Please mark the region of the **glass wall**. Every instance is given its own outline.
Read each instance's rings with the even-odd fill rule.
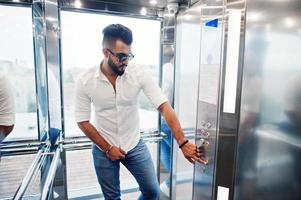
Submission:
[[[37,139],[37,126],[36,101],[35,76],[34,65],[33,44],[32,21],[32,13],[31,8],[27,7],[6,6],[0,5],[0,25],[1,29],[0,34],[0,73],[8,78],[12,85],[15,99],[16,117],[14,129],[6,139],[6,141],[10,140],[29,139]]]

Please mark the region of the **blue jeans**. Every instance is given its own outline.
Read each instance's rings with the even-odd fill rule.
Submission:
[[[94,165],[98,180],[102,190],[104,196],[106,200],[120,200],[121,193],[120,190],[120,162],[129,170],[136,180],[139,186],[141,193],[138,199],[141,200],[155,200],[159,198],[160,191],[159,186],[151,156],[147,147],[141,139],[138,144],[131,150],[127,154],[124,159],[116,161],[112,161],[106,156],[104,152],[100,150],[94,145],[92,152],[94,161]]]

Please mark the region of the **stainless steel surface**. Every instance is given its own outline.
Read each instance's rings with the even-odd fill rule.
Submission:
[[[223,189],[225,192],[225,198],[233,199],[233,195],[235,190],[234,186],[235,176],[235,171],[236,151],[238,128],[240,102],[241,96],[240,94],[241,88],[242,70],[243,64],[244,42],[245,18],[245,1],[237,0],[232,1],[224,1],[224,17],[222,18],[224,25],[222,56],[222,66],[220,90],[220,99],[218,128],[219,130],[217,147],[215,177],[215,197],[221,196]],[[215,9],[212,5],[211,9]]]
[[[300,57],[301,47],[301,25],[300,21],[301,13],[301,2],[297,0],[283,1],[272,0],[268,1],[252,0],[247,0],[246,21],[246,30],[243,79],[242,98],[240,113],[240,125],[238,139],[239,143],[237,152],[238,156],[237,160],[235,190],[235,200],[252,199],[279,200],[285,199],[294,200],[301,199],[301,176],[300,172],[301,166],[301,140],[301,87],[300,83],[301,77],[301,61]]]
[[[61,79],[61,73],[60,50],[60,43],[59,45],[60,33],[59,20],[57,0],[46,0],[45,3],[45,13],[46,33],[45,31],[46,37],[46,42],[47,64],[48,87],[49,109],[49,119],[50,123],[48,127],[57,129],[62,130],[62,118],[61,109],[62,105],[61,100],[61,84],[62,86]],[[51,130],[49,134],[52,134]]]
[[[13,5],[18,5],[16,6],[25,5],[31,5],[32,1],[33,0],[17,0],[19,1],[13,0],[0,0],[0,4]]]
[[[57,191],[57,195],[63,199],[67,199],[67,185],[65,152],[62,146],[64,135],[64,123],[63,125],[64,118],[63,113],[64,105],[63,107],[62,76],[61,51],[60,40],[61,32],[59,11],[58,4],[58,0],[48,0],[44,1],[45,9],[45,29],[46,44],[47,66],[48,90],[49,112],[49,129],[48,136],[53,148],[54,146],[58,149],[63,150],[60,152],[59,161],[60,165],[56,167],[56,177],[53,182],[53,186],[49,192],[52,193],[52,189]],[[49,177],[45,178],[46,174],[52,173],[52,169],[53,165],[57,158],[55,158],[47,163],[47,167],[51,169],[43,171],[44,175],[42,179],[44,182],[44,186],[49,183],[47,182]],[[59,141],[60,145],[56,147],[56,141]]]
[[[47,200],[51,197],[52,193],[51,195],[53,184],[54,178],[56,174],[56,170],[57,170],[60,158],[60,148],[57,148],[55,152],[54,156],[52,160],[48,174],[45,182],[43,186],[41,197],[40,199],[43,200]]]
[[[39,140],[44,140],[47,138],[47,134],[49,129],[49,117],[48,94],[47,71],[47,63],[46,42],[45,31],[46,31],[44,14],[45,10],[45,6],[43,2],[37,0],[33,2],[32,7],[33,26],[35,62],[36,80],[37,102],[38,106],[37,111],[38,109],[38,122]]]
[[[41,159],[41,155],[43,150],[39,150],[36,155],[36,156],[28,170],[17,191],[13,199],[19,200],[20,198],[21,200],[32,178],[34,173],[38,166],[39,160]]]
[[[212,0],[213,1],[201,1],[195,4],[192,8],[200,19],[199,24],[201,28],[201,37],[199,42],[200,48],[199,82],[198,91],[197,121],[196,142],[196,146],[203,146],[206,150],[206,154],[202,159],[207,162],[206,165],[198,163],[195,164],[194,173],[193,199],[209,200],[214,199],[215,185],[216,146],[217,142],[219,113],[219,97],[220,73],[222,65],[222,57],[223,27],[224,29],[223,15],[224,11],[223,6],[224,2]],[[207,25],[210,21],[216,23],[215,25]],[[215,9],[210,9],[211,7],[215,7]]]

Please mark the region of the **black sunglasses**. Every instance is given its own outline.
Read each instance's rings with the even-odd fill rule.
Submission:
[[[114,56],[118,59],[118,62],[123,62],[127,60],[129,61],[133,59],[134,57],[135,56],[131,53],[128,54],[130,55],[127,55],[123,53],[115,53],[109,49],[107,48],[108,51]]]

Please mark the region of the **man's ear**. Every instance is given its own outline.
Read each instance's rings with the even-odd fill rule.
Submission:
[[[104,56],[107,57],[109,56],[109,52],[108,52],[107,48],[103,48],[102,51]]]

